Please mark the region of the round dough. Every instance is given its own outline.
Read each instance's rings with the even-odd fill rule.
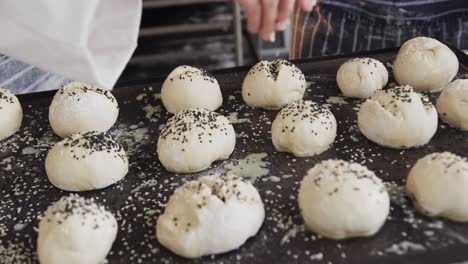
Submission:
[[[407,191],[410,197],[412,198],[416,208],[422,212],[430,216],[440,216],[448,218],[455,221],[468,222],[468,163],[467,159],[448,152],[430,154],[417,161],[410,171],[407,181]]]
[[[444,44],[434,39],[425,37],[419,37],[406,41],[400,49],[394,63],[394,77],[397,83],[401,85],[411,85],[417,91],[439,91],[444,87],[454,78],[458,71],[459,65],[456,55]]]
[[[336,80],[341,91],[346,97],[365,98],[369,98],[374,92],[383,88],[388,83],[388,72],[384,65],[380,61],[370,58],[354,58],[343,63],[338,70]]]
[[[178,113],[169,120],[160,134],[157,145],[157,151],[159,159],[163,166],[169,171],[177,173],[189,173],[201,171],[209,167],[214,161],[219,160],[227,159],[234,150],[236,139],[234,129],[226,117],[208,110],[199,108],[184,110]]]
[[[168,112],[174,113],[191,108],[204,108],[213,111],[220,107],[223,101],[220,87],[216,79],[212,77],[204,70],[188,66],[179,66],[170,73],[163,84],[161,91],[161,97],[163,104]]]
[[[108,134],[103,132],[92,131],[92,132],[81,133],[75,134],[55,144],[49,152],[46,158],[45,167],[48,178],[53,185],[63,190],[72,191],[84,191],[104,188],[121,180],[128,173],[128,159],[123,147]]]
[[[390,89],[377,91],[371,98],[366,100],[362,105],[358,114],[358,125],[361,132],[370,140],[382,146],[401,149],[421,146],[427,144],[436,132],[438,123],[437,111],[427,96],[414,92],[411,86],[398,86]]]
[[[259,193],[251,183],[236,177],[216,176],[206,176],[196,180],[187,182],[176,190],[169,200],[162,215],[158,217],[156,228],[156,235],[159,242],[176,254],[188,258],[197,258],[205,255],[218,254],[236,249],[243,245],[248,238],[254,236],[260,228],[264,220],[265,212]]]
[[[251,68],[243,82],[242,89],[242,95],[245,102],[252,107],[259,107],[267,109],[279,109],[295,100],[302,99],[304,95],[307,86],[305,77],[301,70],[291,63],[285,60],[275,60],[273,61],[261,61]]]
[[[39,226],[37,245],[37,252],[40,263],[54,264],[71,263],[82,263],[93,264],[104,263],[106,257],[112,246],[117,234],[117,222],[113,215],[103,207],[98,205],[91,199],[85,199],[77,195],[72,194],[62,198],[47,208],[45,213],[40,221]]]
[[[459,79],[448,85],[442,92],[437,102],[437,109],[439,113],[441,119],[445,122],[453,126],[464,130],[468,130],[468,80]]]
[[[390,203],[389,196],[381,180],[371,171],[364,166],[356,163],[351,163],[341,160],[327,160],[316,165],[308,171],[301,183],[298,200],[301,212],[307,227],[319,234],[332,239],[342,239],[346,238],[372,236],[382,227],[389,213]]]
[[[5,139],[12,135],[17,131],[18,131],[21,125],[23,116],[23,112],[19,101],[15,95],[8,90],[0,88],[0,140]]]
[[[109,91],[101,89],[95,86],[77,82],[71,82],[62,87],[55,95],[49,109],[49,121],[51,126],[55,133],[61,137],[66,137],[76,133],[94,131],[100,131],[105,132],[109,130],[116,121],[119,113],[119,107],[116,99]]]
[[[271,131],[273,144],[278,151],[283,152],[290,152],[299,157],[313,156],[321,153],[329,148],[334,141],[336,136],[337,128],[336,120],[333,114],[326,108],[322,107],[316,103],[309,101],[297,100],[283,108],[278,114],[273,122]]]

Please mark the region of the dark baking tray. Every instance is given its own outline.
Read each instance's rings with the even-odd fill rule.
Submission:
[[[428,153],[447,150],[466,157],[468,149],[468,134],[440,123],[437,133],[426,147],[401,151],[382,148],[364,138],[356,127],[356,107],[363,101],[340,97],[335,81],[335,74],[340,64],[351,57],[363,56],[372,57],[385,62],[389,71],[397,49],[388,49],[343,56],[334,56],[300,60],[295,62],[304,72],[310,85],[304,97],[330,106],[338,121],[338,137],[332,148],[320,155],[308,158],[296,158],[288,154],[276,152],[271,143],[270,126],[277,112],[249,108],[243,102],[241,96],[241,83],[249,67],[218,70],[213,72],[223,89],[224,103],[219,112],[226,115],[235,113],[244,122],[233,124],[239,135],[235,151],[229,160],[217,162],[207,171],[195,174],[177,175],[165,171],[157,159],[156,144],[160,126],[165,123],[169,115],[165,112],[157,95],[164,77],[141,82],[128,82],[113,90],[121,106],[118,122],[111,131],[129,152],[130,171],[122,181],[106,189],[82,193],[86,197],[92,197],[109,208],[117,217],[119,224],[118,236],[108,257],[109,263],[288,263],[316,262],[321,263],[443,263],[468,260],[468,225],[424,216],[415,211],[404,193],[404,184],[409,168],[415,161]],[[226,164],[235,163],[253,153],[267,153],[263,164],[253,163],[253,172],[262,172],[258,165],[268,168],[268,175],[258,177],[254,184],[258,188],[266,207],[266,220],[258,234],[246,242],[240,249],[221,255],[204,257],[196,260],[186,260],[161,247],[155,237],[155,223],[169,195],[185,181],[205,174],[222,172]],[[48,182],[44,169],[44,160],[50,146],[60,140],[50,129],[47,116],[53,92],[19,95],[25,114],[22,130],[0,144],[0,263],[33,263],[37,261],[35,256],[38,217],[49,205],[67,193],[54,187]],[[364,163],[387,183],[392,197],[391,214],[383,228],[373,237],[334,241],[318,237],[312,232],[305,230],[297,206],[297,188],[306,171],[321,160],[336,158]],[[461,66],[458,78],[467,78],[468,56],[456,50]],[[438,94],[431,94],[432,101]]]

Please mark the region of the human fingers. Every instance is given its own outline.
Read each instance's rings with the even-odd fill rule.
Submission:
[[[317,2],[317,0],[298,0],[298,4],[302,10],[307,11],[311,11],[316,4]]]
[[[266,41],[271,41],[271,36],[274,31],[275,31],[276,27],[276,20],[278,13],[278,8],[279,0],[261,0],[262,4],[262,19],[260,33],[261,38]]]
[[[257,33],[260,31],[261,21],[261,0],[238,0],[239,3],[245,14],[247,18],[247,27],[249,32],[253,33]]]
[[[280,0],[278,7],[278,13],[276,21],[276,26],[274,27],[278,30],[285,30],[286,23],[294,8],[295,0]]]

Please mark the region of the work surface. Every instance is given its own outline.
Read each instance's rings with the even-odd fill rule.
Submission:
[[[429,153],[448,150],[466,158],[468,151],[468,133],[459,131],[440,122],[437,133],[428,145],[419,149],[395,150],[379,147],[360,134],[356,124],[356,114],[362,101],[341,97],[335,81],[335,73],[339,66],[348,57],[330,57],[297,62],[304,72],[309,84],[305,98],[318,102],[330,108],[338,122],[338,135],[331,149],[320,155],[308,158],[297,158],[289,154],[276,152],[271,142],[270,128],[277,112],[249,108],[242,102],[241,84],[248,68],[221,70],[214,73],[223,90],[224,103],[219,111],[232,121],[237,135],[236,149],[228,160],[217,162],[207,170],[198,174],[178,175],[167,172],[158,161],[156,153],[156,142],[161,127],[170,116],[162,106],[159,92],[163,79],[159,78],[146,83],[134,83],[116,89],[114,93],[121,106],[118,122],[110,131],[126,148],[130,162],[129,173],[122,181],[106,189],[82,193],[86,197],[92,197],[109,208],[115,215],[119,224],[118,236],[108,257],[109,263],[171,263],[188,262],[160,246],[155,237],[155,223],[171,193],[185,181],[203,175],[229,171],[250,179],[258,189],[266,206],[266,220],[258,234],[239,249],[222,255],[206,257],[192,261],[196,263],[300,263],[308,262],[327,263],[397,263],[406,262],[435,263],[468,260],[468,225],[426,217],[415,211],[404,191],[405,177],[416,160]],[[47,179],[44,168],[44,160],[50,147],[61,139],[50,130],[48,119],[48,108],[54,93],[20,95],[25,114],[22,130],[0,144],[0,263],[35,263],[38,218],[49,205],[67,193],[52,186]],[[391,213],[381,231],[373,237],[335,241],[322,238],[305,229],[297,205],[297,189],[306,171],[320,161],[332,158],[359,162],[375,172],[386,183],[391,197]],[[396,49],[363,54],[384,61],[390,71]],[[462,66],[458,78],[468,78],[466,68]],[[468,67],[467,58],[460,54],[460,62]],[[391,77],[390,86],[395,85]]]

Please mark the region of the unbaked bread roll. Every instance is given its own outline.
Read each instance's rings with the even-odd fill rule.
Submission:
[[[163,104],[168,112],[174,113],[191,108],[202,108],[213,111],[220,107],[223,101],[220,87],[216,79],[203,70],[189,66],[184,65],[176,68],[171,72],[164,82],[161,91],[161,97]]]
[[[156,235],[159,242],[170,250],[178,255],[188,258],[197,258],[205,255],[218,254],[236,249],[243,245],[248,238],[254,236],[260,228],[264,220],[265,214],[264,206],[258,192],[252,184],[237,177],[217,176],[206,176],[193,181],[187,182],[176,190],[169,200],[162,215],[158,217],[156,228]]]
[[[377,91],[371,98],[366,100],[362,105],[358,113],[358,126],[361,132],[370,140],[382,146],[401,149],[421,146],[427,144],[436,132],[438,123],[437,111],[427,96],[414,92],[411,86],[398,86],[390,89]]]
[[[9,90],[0,88],[0,140],[6,139],[12,135],[17,131],[18,131],[22,123],[23,113],[21,105],[17,97],[12,93]]]
[[[464,130],[468,130],[468,80],[459,79],[455,81],[450,84],[444,89],[440,95],[437,101],[437,109],[439,113],[441,119],[445,122],[453,126]]]
[[[95,86],[79,82],[72,82],[67,84],[56,93],[49,108],[49,121],[51,126],[55,133],[61,137],[66,137],[76,133],[95,131],[107,132],[113,126],[117,119],[119,112],[119,107],[116,99],[109,91],[101,89]]]
[[[319,234],[332,239],[340,239],[374,235],[384,223],[389,213],[390,203],[389,196],[381,180],[371,171],[364,166],[356,163],[351,163],[341,160],[327,160],[315,165],[307,174],[301,182],[298,199],[300,209],[306,226]]]
[[[79,263],[94,264],[104,263],[106,257],[112,246],[117,234],[117,222],[113,215],[103,207],[98,205],[92,200],[83,198],[75,194],[63,197],[48,207],[39,224],[37,244],[37,251],[40,264],[56,264],[71,263],[75,264]]]
[[[459,65],[457,57],[447,46],[435,39],[424,37],[418,37],[407,41],[403,44],[398,53],[394,65],[394,77],[397,83],[401,85],[410,85],[417,91],[421,92],[426,91],[438,91],[444,88],[456,75],[458,71]]]
[[[158,157],[163,166],[169,171],[179,173],[189,173],[203,170],[210,166],[214,161],[228,158],[234,149],[236,140],[234,129],[226,117],[208,110],[195,108],[180,111],[169,120],[160,134],[158,139],[157,148]]]
[[[432,153],[418,160],[411,170],[408,177],[406,186],[408,194],[412,198],[416,208],[422,212],[430,216],[440,216],[448,218],[455,221],[468,222],[468,163],[467,159],[448,152],[442,153]]]
[[[271,128],[272,141],[276,149],[281,152],[290,152],[299,157],[311,156],[319,154],[328,149],[335,140],[337,128],[335,116],[327,109],[311,101],[298,100],[289,104],[279,112],[274,121]]]
[[[63,190],[72,191],[84,191],[104,188],[121,180],[128,173],[128,158],[123,148],[110,134],[102,132],[93,131],[89,132],[75,134],[55,144],[49,152],[46,158],[45,167],[48,178],[53,185]]]
[[[253,107],[258,107],[268,109],[279,109],[295,100],[302,99],[306,90],[307,86],[305,77],[301,70],[291,63],[285,60],[276,60],[272,61],[262,61],[253,66],[248,73],[243,82],[242,89],[242,97],[247,104]]]
[[[374,92],[383,88],[388,83],[388,72],[384,65],[380,61],[370,58],[354,58],[343,63],[340,67],[337,73],[336,80],[341,91],[346,97],[365,98],[369,98]]]

